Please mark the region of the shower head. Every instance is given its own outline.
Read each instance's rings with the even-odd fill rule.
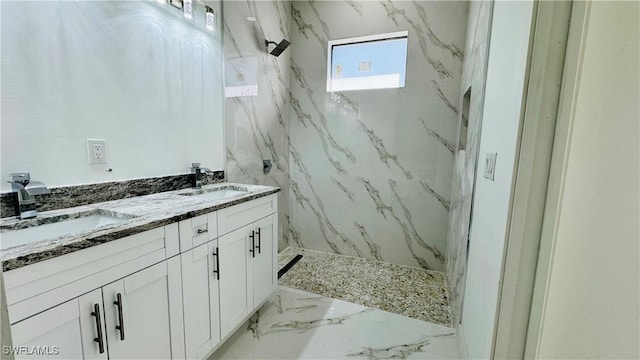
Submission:
[[[291,44],[288,40],[284,39],[279,43],[276,43],[272,41],[266,40],[265,41],[265,46],[267,46],[267,50],[270,44],[273,44],[277,46],[269,53],[272,55],[277,57]]]

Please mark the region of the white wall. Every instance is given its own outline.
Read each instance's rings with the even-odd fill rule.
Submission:
[[[563,175],[565,191],[561,194],[554,237],[554,246],[537,353],[538,358],[617,358],[640,359],[640,295],[640,156],[639,139],[640,111],[638,105],[640,94],[640,27],[640,4],[636,2],[597,2],[592,2],[583,51],[582,68],[578,70],[579,81],[574,102],[574,114]]]
[[[186,21],[179,11],[153,1],[1,2],[2,67],[1,153],[2,190],[9,190],[4,180],[10,172],[25,171],[50,186],[68,185],[186,173],[192,160],[216,170],[224,169],[221,25],[222,19],[218,16],[218,30],[212,34],[198,29]],[[108,162],[107,166],[87,164],[86,138],[106,138]]]
[[[470,233],[470,247],[461,326],[466,349],[470,358],[490,358],[496,317],[505,241],[507,230],[519,130],[523,104],[533,9],[533,1],[512,2],[496,0],[493,11],[484,106],[482,120],[477,176]],[[497,152],[497,161],[494,181],[483,178],[485,154]]]

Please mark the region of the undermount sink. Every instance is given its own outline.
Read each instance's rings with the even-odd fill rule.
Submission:
[[[204,199],[211,200],[216,200],[230,198],[247,194],[248,190],[245,188],[236,186],[232,187],[222,187],[206,189],[202,189],[190,192],[182,193],[179,195],[188,196],[193,196]]]
[[[56,216],[52,217],[43,217],[25,220],[16,221],[0,225],[0,249],[5,249],[17,246],[84,232],[98,229],[104,226],[114,224],[136,216],[101,210],[93,210],[80,213],[76,213]]]

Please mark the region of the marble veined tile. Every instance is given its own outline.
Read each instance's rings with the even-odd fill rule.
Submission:
[[[438,271],[445,271],[445,254],[449,214],[452,204],[450,196],[457,122],[460,106],[459,98],[463,60],[467,2],[455,1],[311,1],[291,1],[291,45],[290,55],[289,168],[290,181],[285,191],[289,190],[288,245]],[[381,34],[408,30],[406,88],[335,92],[326,92],[327,56],[327,41],[365,35]]]
[[[345,359],[349,358],[382,359],[398,358],[403,359],[431,359],[458,358],[455,335],[455,331],[451,328],[351,303],[280,286],[268,302],[260,309],[258,313],[234,334],[209,359]]]
[[[452,186],[452,190],[450,194],[450,213],[446,249],[446,269],[450,292],[450,306],[453,324],[459,323],[466,278],[467,254],[469,231],[471,218],[472,198],[478,158],[480,132],[482,121],[482,106],[484,99],[484,90],[486,78],[486,64],[489,44],[488,40],[491,26],[492,2],[470,2],[465,51],[467,55],[464,60],[461,95],[469,91],[469,107],[466,122],[468,127],[465,132],[463,128],[464,121],[458,121],[458,127],[456,144],[467,144],[462,148],[456,148]],[[461,138],[465,133],[467,138]]]
[[[289,71],[291,55],[291,49],[287,49],[281,56],[275,57],[269,54],[264,47],[264,38],[279,42],[283,38],[290,40],[289,27],[291,20],[291,4],[287,1],[249,1],[225,1],[223,5],[225,60],[228,69],[234,61],[240,60],[243,66],[248,66],[249,62],[243,62],[252,58],[255,63],[255,83],[257,87],[256,93],[251,96],[229,97],[225,99],[225,120],[226,172],[228,181],[253,184],[269,184],[283,189],[278,195],[278,208],[279,226],[278,247],[283,250],[288,242],[289,194],[289,118],[290,88]],[[263,172],[263,160],[270,160],[273,165],[268,175]],[[252,23],[246,21],[249,16],[256,20]],[[241,77],[241,81],[245,81],[243,73]],[[226,81],[234,80],[229,76]]]
[[[391,312],[412,318],[450,326],[451,321],[446,280],[443,273],[355,257],[338,255],[293,247],[289,247],[279,254],[279,264],[281,268],[299,253],[304,256],[278,281],[282,285]]]

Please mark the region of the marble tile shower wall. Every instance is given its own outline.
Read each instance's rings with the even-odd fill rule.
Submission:
[[[465,49],[466,55],[464,61],[460,104],[465,93],[471,88],[471,95],[469,104],[468,125],[467,137],[461,142],[467,144],[463,150],[460,146],[461,131],[459,126],[457,132],[455,166],[452,184],[451,199],[451,213],[447,241],[446,260],[446,271],[450,294],[449,299],[452,323],[455,327],[460,321],[462,302],[464,292],[467,261],[467,241],[468,241],[473,191],[478,155],[480,132],[482,121],[482,108],[484,100],[484,86],[486,78],[486,69],[488,50],[488,45],[492,8],[492,1],[472,1],[469,6],[469,19],[468,23]]]
[[[278,247],[282,251],[286,246],[288,233],[289,203],[288,199],[289,177],[289,74],[291,50],[289,48],[277,58],[267,53],[264,44],[265,38],[278,42],[284,38],[290,40],[289,27],[291,16],[291,6],[289,1],[250,1],[245,2],[233,1],[224,2],[224,33],[225,61],[240,61],[250,68],[252,61],[257,61],[257,78],[258,96],[232,97],[226,99],[225,110],[226,172],[227,180],[233,182],[279,186],[283,190],[278,194],[280,231]],[[263,174],[263,159],[270,159],[273,165],[272,169],[268,175]],[[248,17],[256,18],[255,22],[247,21]]]
[[[289,243],[300,247],[379,260],[428,269],[445,270],[445,247],[450,207],[450,196],[454,157],[467,11],[467,2],[390,1],[366,2],[346,1],[293,1],[291,12],[292,57],[291,61],[290,176]],[[327,40],[409,30],[406,88],[399,89],[359,91],[326,93]]]

